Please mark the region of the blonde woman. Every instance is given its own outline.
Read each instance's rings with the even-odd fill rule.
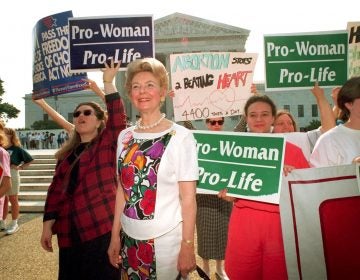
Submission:
[[[15,233],[19,230],[18,219],[20,211],[18,199],[18,195],[20,190],[20,175],[19,171],[27,168],[33,161],[32,157],[26,150],[22,148],[20,141],[15,130],[11,128],[4,128],[8,141],[8,145],[6,145],[6,149],[10,156],[11,178],[12,185],[11,189],[7,192],[4,206],[3,219],[6,220],[8,212],[8,201],[11,205],[11,212],[12,220],[10,224],[6,227],[6,234],[10,235]]]
[[[4,135],[3,127],[4,127],[2,122],[0,119],[0,231],[5,230],[5,223],[2,218],[3,214],[3,210],[4,202],[5,197],[4,196],[6,193],[11,187],[11,183],[10,162],[10,157],[8,153],[4,148],[7,144],[7,138],[5,134]]]
[[[140,118],[135,125],[121,132],[118,139],[117,162],[117,167],[120,185],[116,197],[116,208],[111,241],[108,251],[110,262],[116,267],[121,267],[122,279],[155,279],[162,280],[175,279],[180,271],[183,277],[196,268],[194,246],[194,238],[196,211],[196,182],[198,178],[198,166],[195,140],[191,131],[167,119],[160,109],[168,89],[169,82],[167,72],[163,64],[154,58],[147,58],[134,61],[127,66],[126,89],[133,105],[140,112]]]

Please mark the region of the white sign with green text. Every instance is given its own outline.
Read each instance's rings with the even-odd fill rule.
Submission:
[[[266,76],[265,91],[297,89],[301,88],[305,89],[313,87],[316,81],[322,86],[332,87],[342,85],[346,82],[347,78],[348,52],[348,35],[346,30],[341,31],[316,32],[306,33],[264,35],[265,62],[265,70]]]
[[[199,167],[199,180],[197,188],[197,193],[209,193],[216,194],[221,190],[226,188],[229,196],[270,203],[279,204],[279,197],[282,175],[285,141],[282,136],[274,136],[270,134],[245,133],[227,132],[216,132],[195,130],[194,135],[197,142],[197,147]]]

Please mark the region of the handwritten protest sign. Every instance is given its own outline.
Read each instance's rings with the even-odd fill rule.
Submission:
[[[120,16],[116,17],[97,17],[75,18],[69,19],[70,56],[71,62],[71,71],[76,72],[86,70],[99,70],[99,68],[104,68],[104,63],[111,58],[116,62],[121,62],[121,69],[124,70],[129,62],[140,58],[149,57],[154,57],[154,29],[152,16]]]
[[[242,114],[244,104],[251,94],[250,89],[253,78],[253,73],[257,58],[257,54],[233,52],[212,52],[207,53],[192,53],[176,54],[170,55],[171,73],[171,82],[176,95],[173,99],[174,113],[174,117],[176,121],[180,121],[200,119],[205,119],[209,117],[222,116],[226,117]]]
[[[72,12],[68,11],[62,13],[51,15],[38,21],[33,31],[34,56],[33,65],[33,98],[38,99],[67,93],[82,90],[86,87],[86,83],[83,79],[87,78],[86,73],[79,73],[75,74],[70,72],[69,42],[68,37],[69,32],[68,25],[68,18],[72,16]]]
[[[266,78],[265,91],[278,90],[286,90],[296,88],[301,88],[306,89],[313,86],[317,80],[321,86],[335,86],[342,85],[347,79],[347,56],[348,54],[347,31],[334,31],[332,32],[324,32],[308,33],[290,34],[268,35],[264,35],[265,65]]]
[[[198,193],[212,193],[216,194],[221,190],[227,188],[228,195],[236,197],[259,201],[277,204],[279,203],[279,194],[281,184],[285,138],[265,134],[247,133],[221,132],[204,131],[196,130],[194,134],[197,144],[199,167],[200,171],[197,189]]]
[[[349,78],[356,76],[360,76],[360,22],[348,22],[347,26],[347,30],[349,35],[349,45],[348,49],[349,55],[349,70],[348,74]]]

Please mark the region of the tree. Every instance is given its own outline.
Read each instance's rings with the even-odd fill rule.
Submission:
[[[2,97],[5,93],[3,86],[3,82],[0,78],[0,117],[5,120],[15,118],[17,118],[19,113],[21,111],[12,105],[6,102],[3,103],[3,99]]]
[[[313,119],[309,124],[309,125],[303,128],[305,129],[303,130],[308,131],[316,129],[321,126],[321,122],[319,120]]]
[[[35,121],[31,126],[32,129],[37,130],[55,129],[61,129],[61,127],[55,122],[51,120],[43,120],[39,121]]]

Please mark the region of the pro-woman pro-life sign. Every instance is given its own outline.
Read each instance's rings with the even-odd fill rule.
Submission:
[[[120,62],[122,70],[126,69],[127,64],[137,59],[148,57],[154,57],[154,25],[152,16],[119,16],[117,17],[97,17],[75,18],[69,19],[70,63],[70,67],[72,72],[85,71],[96,71],[100,68],[104,68],[104,63],[111,59],[115,62]]]
[[[173,99],[174,115],[175,121],[181,121],[203,119],[222,116],[226,117],[242,114],[244,105],[246,101],[251,95],[250,90],[253,79],[254,70],[257,58],[257,54],[234,52],[210,52],[206,53],[187,53],[170,55],[171,82],[175,95]]]
[[[197,146],[199,169],[199,179],[197,189],[197,193],[205,193],[216,194],[221,190],[226,188],[229,196],[270,203],[279,204],[279,197],[283,168],[283,162],[285,142],[283,137],[269,134],[246,133],[224,132],[216,132],[195,130],[194,135],[197,142]]]
[[[348,51],[348,35],[346,31],[331,31],[327,32],[315,32],[309,33],[264,35],[265,65],[266,78],[265,91],[278,90],[285,90],[297,88],[302,88],[307,89],[314,86],[316,81],[322,86],[334,87],[335,86],[343,85],[347,79]]]

